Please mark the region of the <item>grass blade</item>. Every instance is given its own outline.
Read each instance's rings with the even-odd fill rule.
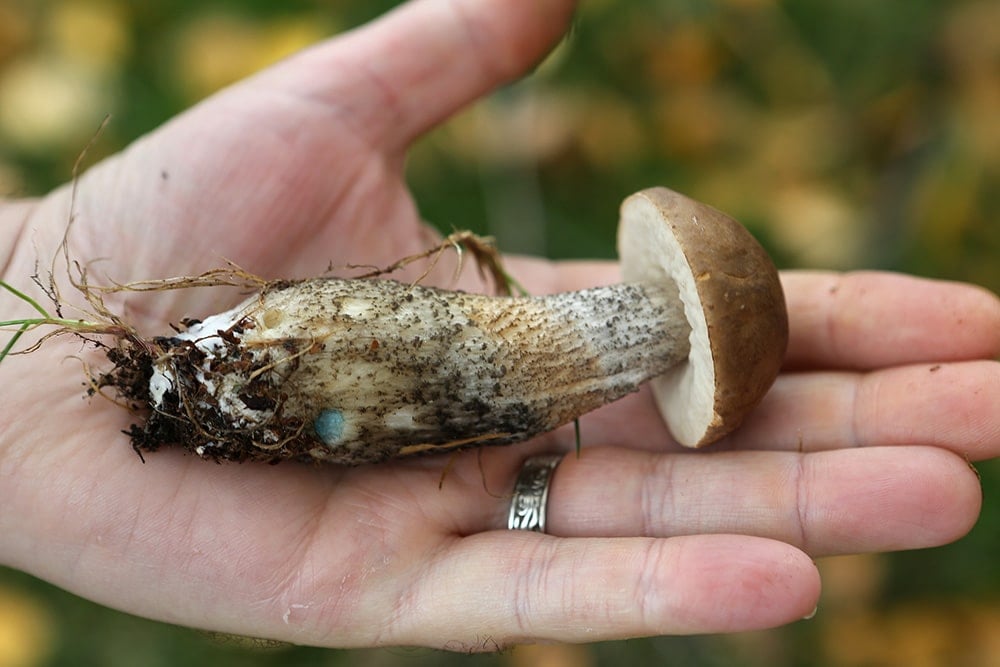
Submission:
[[[51,319],[51,315],[36,301],[26,294],[18,290],[11,285],[4,281],[0,280],[0,287],[10,292],[18,298],[26,302],[30,305],[46,319]]]
[[[28,329],[30,325],[26,323],[21,326],[21,327],[11,338],[0,353],[0,362],[1,364],[19,339]]]

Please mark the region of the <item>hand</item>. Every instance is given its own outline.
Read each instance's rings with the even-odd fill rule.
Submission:
[[[210,464],[177,450],[152,453],[144,466],[121,433],[130,415],[99,400],[81,401],[80,342],[64,338],[3,362],[0,446],[0,560],[104,604],[169,622],[302,643],[347,646],[409,644],[476,650],[532,639],[586,641],[651,634],[737,631],[781,624],[806,616],[816,604],[820,582],[811,558],[829,554],[925,547],[954,540],[971,528],[981,504],[977,477],[967,463],[1000,453],[1000,365],[990,360],[1000,353],[1000,302],[982,290],[891,275],[785,274],[792,338],[787,370],[745,427],[708,453],[678,454],[644,391],[583,419],[585,450],[562,460],[551,487],[548,535],[504,530],[512,482],[525,456],[542,451],[573,451],[573,432],[563,430],[521,445],[460,454],[437,488],[447,459],[431,457],[357,468]],[[403,156],[411,141],[462,105],[515,76],[541,57],[568,24],[571,0],[416,0],[368,26],[318,46],[218,94],[86,173],[79,184],[70,254],[79,259],[105,258],[99,272],[121,281],[197,273],[229,259],[264,276],[302,277],[351,262],[384,265],[430,246],[432,235],[420,220],[402,177]],[[21,287],[34,270],[36,250],[56,247],[66,225],[69,187],[41,199],[5,205],[4,279]],[[163,333],[172,320],[221,310],[220,294],[210,289],[126,297],[111,304],[148,335]],[[509,269],[536,294],[615,280],[614,266],[510,259]]]

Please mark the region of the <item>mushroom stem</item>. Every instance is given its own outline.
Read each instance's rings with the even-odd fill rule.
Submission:
[[[377,461],[422,451],[452,449],[461,445],[514,443],[569,422],[587,412],[638,389],[639,385],[688,357],[690,328],[677,292],[671,285],[623,284],[543,297],[498,297],[454,292],[394,282],[326,278],[273,285],[232,311],[211,317],[167,342],[170,350],[155,362],[149,388],[155,410],[150,419],[154,428],[161,414],[193,413],[198,428],[181,435],[200,455],[230,459],[228,447],[237,432],[278,457],[301,456],[345,463]]]

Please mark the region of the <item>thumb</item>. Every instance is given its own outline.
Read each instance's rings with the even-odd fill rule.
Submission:
[[[568,28],[576,0],[413,0],[367,25],[307,51],[267,73],[273,84],[294,88],[291,92],[331,106],[373,146],[389,151],[401,151],[420,135],[471,101],[518,76],[542,58]]]

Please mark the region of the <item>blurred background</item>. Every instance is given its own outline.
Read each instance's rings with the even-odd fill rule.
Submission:
[[[972,282],[1000,291],[1000,4],[994,0],[700,0],[585,0],[569,37],[529,78],[470,108],[420,142],[411,155],[408,173],[424,216],[444,229],[467,228],[496,236],[502,249],[558,257],[613,257],[617,207],[624,196],[647,185],[666,184],[727,211],[751,227],[783,268],[880,268]],[[334,651],[293,647],[250,647],[103,609],[14,571],[0,569],[0,667],[75,665],[535,665],[663,664],[670,665],[1000,665],[1000,465],[980,464],[985,491],[983,518],[968,537],[948,547],[896,554],[821,560],[825,590],[817,617],[779,630],[730,636],[648,639],[583,646],[520,647],[495,656],[456,656],[425,650]],[[106,114],[113,117],[88,159],[112,153],[214,91],[306,45],[365,22],[397,4],[388,0],[145,0],[0,0],[0,196],[37,196],[70,179],[73,163]]]

